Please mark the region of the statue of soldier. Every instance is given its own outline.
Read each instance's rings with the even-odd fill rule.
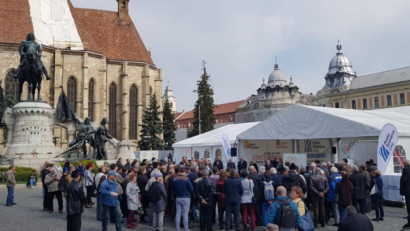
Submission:
[[[94,152],[93,159],[102,160],[100,159],[107,160],[107,152],[105,148],[105,144],[109,139],[113,139],[113,138],[108,132],[108,130],[105,125],[108,123],[108,120],[104,117],[100,123],[101,124],[96,130],[88,132],[88,134],[90,134],[95,133],[94,140]]]
[[[32,49],[32,53],[37,55],[35,56],[36,60],[38,64],[39,69],[43,72],[46,77],[46,81],[51,79],[46,69],[41,60],[42,52],[42,47],[36,41],[35,43],[35,38],[34,34],[30,33],[27,36],[26,40],[22,41],[19,48],[19,52],[21,57],[19,67],[18,67],[16,75],[13,77],[17,78],[21,71],[25,68],[26,64],[26,54],[29,49]]]
[[[94,143],[93,137],[88,133],[94,130],[93,129],[90,122],[91,122],[91,118],[90,117],[86,117],[88,118],[85,118],[84,123],[82,123],[77,119],[75,120],[79,123],[80,123],[78,130],[79,132],[77,137],[74,141],[69,144],[69,147],[71,147],[78,143],[80,143],[80,145],[82,141],[82,146],[84,158],[86,158],[87,152],[86,143],[88,142],[91,147],[93,147]]]

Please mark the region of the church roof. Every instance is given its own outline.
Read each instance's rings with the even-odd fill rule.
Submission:
[[[351,81],[350,88],[350,90],[380,86],[378,85],[383,85],[397,83],[408,81],[410,81],[410,67],[403,67],[405,68],[401,68],[372,74],[362,76],[355,78]]]
[[[11,43],[20,44],[21,41],[25,39],[28,33],[33,32],[33,26],[30,15],[30,8],[28,0],[24,1],[20,1],[0,0],[0,43]]]

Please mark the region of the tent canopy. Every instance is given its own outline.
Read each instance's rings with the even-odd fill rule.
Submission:
[[[241,133],[258,124],[260,122],[253,122],[251,123],[233,124],[227,125],[211,131],[202,134],[173,144],[173,148],[186,147],[212,146],[221,146],[222,133],[225,133],[229,138],[231,145],[235,142],[237,135]]]
[[[293,140],[343,138],[372,137],[378,137],[383,126],[388,123],[394,124],[401,136],[410,136],[410,106],[376,110],[358,110],[320,107],[300,105],[294,105],[285,109],[246,131],[238,135],[237,139],[244,140]]]

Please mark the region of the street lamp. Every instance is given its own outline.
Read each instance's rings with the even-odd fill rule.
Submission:
[[[202,105],[198,104],[199,108],[199,134],[201,134],[201,113],[200,112],[201,106]],[[199,91],[195,90],[193,92],[195,93]],[[197,81],[198,83],[201,81]]]

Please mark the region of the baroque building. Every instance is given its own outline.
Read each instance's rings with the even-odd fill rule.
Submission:
[[[155,65],[138,32],[129,15],[129,0],[118,0],[118,11],[112,11],[76,8],[69,0],[50,1],[42,0],[31,1],[27,0],[12,1],[6,0],[0,0],[0,67],[0,76],[6,96],[14,97],[19,93],[13,76],[20,62],[19,47],[20,42],[25,39],[28,33],[34,33],[38,42],[43,47],[42,60],[51,77],[50,81],[43,80],[41,92],[42,99],[56,109],[62,86],[73,109],[80,118],[91,117],[93,122],[98,125],[102,118],[107,117],[109,121],[108,130],[118,140],[130,140],[136,143],[139,138],[143,111],[149,103],[151,97],[156,93],[159,104],[162,110],[162,70]],[[57,147],[66,148],[69,136],[73,138],[75,134],[68,134],[65,128],[56,126],[53,134],[56,140]],[[27,99],[27,84],[23,88],[22,99]]]
[[[236,123],[242,123],[262,121],[268,118],[283,109],[291,105],[297,104],[314,105],[315,103],[315,96],[303,94],[299,91],[299,87],[294,84],[292,77],[290,77],[290,81],[288,84],[285,74],[279,70],[279,65],[275,62],[274,69],[269,76],[267,85],[264,78],[261,87],[257,90],[257,94],[249,97],[237,108],[236,119]]]

